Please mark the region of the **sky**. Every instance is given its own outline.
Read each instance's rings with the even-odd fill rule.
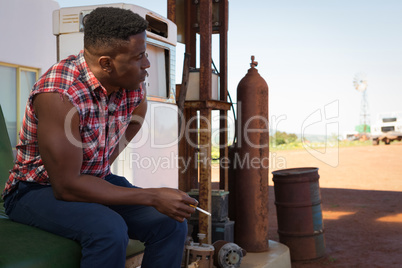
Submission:
[[[269,117],[271,130],[299,134],[338,135],[342,136],[355,130],[355,126],[361,123],[361,102],[363,94],[354,88],[353,81],[357,75],[366,77],[368,85],[366,92],[369,118],[366,123],[376,124],[378,114],[390,112],[402,111],[402,15],[402,1],[398,0],[265,0],[251,0],[245,1],[231,0],[229,4],[228,61],[228,89],[235,103],[238,83],[250,67],[250,58],[253,54],[258,64],[257,69],[269,86]],[[167,0],[117,0],[58,0],[60,7],[80,6],[123,2],[144,7],[167,17]],[[183,45],[177,45],[177,83],[181,82]],[[213,60],[219,67],[219,50],[215,35],[213,41]]]

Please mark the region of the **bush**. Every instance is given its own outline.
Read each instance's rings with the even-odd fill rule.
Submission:
[[[292,133],[291,134],[285,133],[287,132],[276,131],[274,135],[270,136],[270,145],[273,146],[278,146],[284,144],[288,144],[296,142],[298,139],[297,135]]]

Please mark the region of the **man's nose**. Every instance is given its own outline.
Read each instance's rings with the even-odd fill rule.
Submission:
[[[150,67],[150,62],[148,58],[148,53],[145,54],[146,57],[144,57],[145,59],[143,65],[143,69],[146,69]]]

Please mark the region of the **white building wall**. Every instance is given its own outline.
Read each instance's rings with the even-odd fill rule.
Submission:
[[[56,62],[56,38],[53,34],[52,29],[52,14],[53,10],[58,9],[59,5],[56,1],[50,0],[0,0],[0,61],[20,65],[31,67],[40,68],[41,70],[40,74],[46,71],[50,66]]]

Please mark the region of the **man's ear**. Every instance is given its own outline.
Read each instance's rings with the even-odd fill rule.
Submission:
[[[112,68],[113,64],[110,56],[101,56],[98,60],[98,62],[102,70],[108,73],[110,73],[112,72]]]

